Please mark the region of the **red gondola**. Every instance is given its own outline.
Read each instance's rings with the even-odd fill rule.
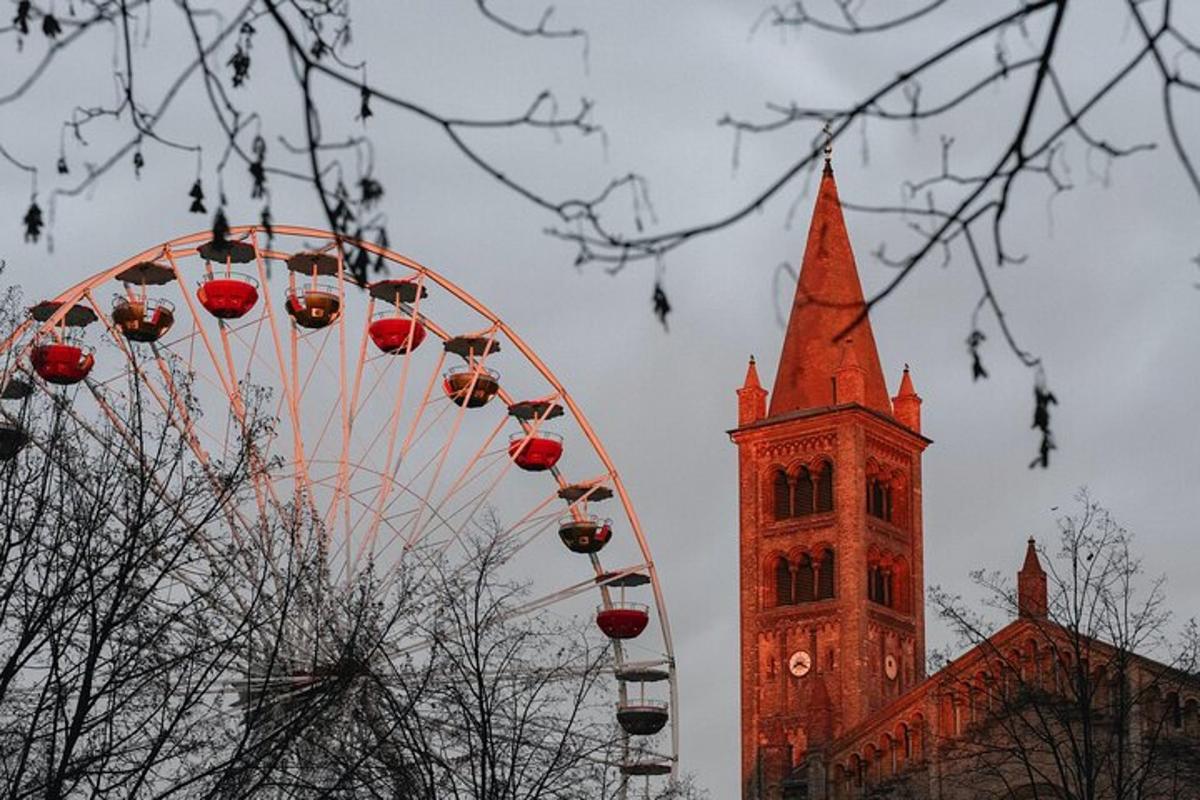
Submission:
[[[159,340],[173,325],[175,318],[173,305],[169,301],[152,299],[131,299],[118,295],[114,300],[112,315],[113,322],[127,339],[137,342],[153,342]]]
[[[369,336],[378,349],[385,353],[402,355],[410,350],[414,350],[423,342],[427,332],[420,321],[391,311],[385,311],[375,316],[368,329]]]
[[[612,536],[612,527],[611,520],[601,521],[595,516],[589,518],[577,519],[573,517],[564,518],[560,523],[559,534],[561,539],[568,549],[575,553],[588,554],[599,552],[608,542]]]
[[[34,346],[30,357],[32,365],[37,374],[48,382],[61,385],[75,384],[84,379],[90,372],[94,364],[94,356],[91,350],[74,344],[55,342]]]
[[[285,306],[287,312],[298,326],[309,329],[321,329],[337,321],[342,312],[342,303],[337,289],[325,286],[313,285],[303,288],[292,288],[287,294]]]
[[[563,438],[557,434],[546,432],[540,432],[535,434],[516,433],[511,436],[508,451],[517,466],[525,470],[534,472],[547,470],[555,466],[563,454]]]
[[[635,603],[617,602],[606,607],[602,606],[598,608],[596,620],[598,627],[609,637],[613,639],[632,639],[641,634],[647,626],[649,621],[649,614],[648,607],[642,604]]]
[[[220,319],[234,319],[242,317],[252,309],[258,300],[258,292],[257,281],[251,277],[237,273],[209,276],[200,283],[197,295],[202,305],[214,316]]]
[[[666,703],[642,700],[619,703],[617,707],[617,719],[623,730],[632,735],[645,736],[656,734],[664,728],[669,718]]]
[[[459,365],[450,368],[444,375],[444,389],[448,397],[457,404],[469,408],[476,408],[484,405],[494,397],[499,390],[499,376],[496,371],[477,366]]]

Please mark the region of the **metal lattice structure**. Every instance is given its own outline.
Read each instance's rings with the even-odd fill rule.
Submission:
[[[236,227],[219,243],[207,232],[173,239],[89,277],[31,309],[31,315],[0,348],[8,367],[2,383],[57,394],[81,421],[98,414],[120,425],[119,396],[134,381],[142,401],[173,419],[199,467],[213,475],[248,433],[255,412],[271,420],[252,442],[253,490],[214,526],[212,547],[221,547],[221,536],[252,540],[264,519],[303,514],[319,529],[322,572],[329,587],[351,586],[369,570],[380,599],[418,562],[408,555],[452,550],[485,511],[504,521],[497,535],[511,542],[511,569],[526,574],[533,593],[519,612],[592,616],[610,643],[612,677],[620,700],[613,729],[625,756],[612,765],[626,777],[676,774],[678,747],[678,709],[674,659],[667,613],[649,544],[619,473],[573,397],[527,343],[492,311],[446,277],[396,252],[319,230],[278,225]],[[362,286],[344,261],[349,252],[387,266],[386,279]],[[11,404],[0,407],[15,453],[37,435],[17,429]],[[619,509],[610,520],[595,512],[603,500]]]

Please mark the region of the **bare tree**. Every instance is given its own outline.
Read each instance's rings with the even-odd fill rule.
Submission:
[[[1194,619],[1177,628],[1168,612],[1161,579],[1146,579],[1131,549],[1131,536],[1102,508],[1083,493],[1078,514],[1061,519],[1058,548],[1047,562],[1048,603],[1042,608],[996,574],[975,573],[992,606],[1021,618],[1018,624],[996,633],[958,598],[935,590],[933,603],[975,656],[960,658],[943,672],[939,703],[937,767],[942,782],[951,790],[975,797],[1117,799],[1197,797],[1200,762],[1200,641]]]
[[[482,517],[461,552],[439,545],[412,548],[396,563],[370,563],[347,579],[329,573],[329,532],[300,498],[261,510],[253,495],[280,464],[268,462],[255,443],[269,439],[274,420],[261,411],[268,397],[245,385],[246,419],[224,461],[200,458],[179,415],[196,416],[186,374],[173,376],[182,402],[152,414],[133,354],[125,382],[84,381],[75,388],[57,388],[8,363],[0,414],[0,518],[0,791],[7,797],[291,797],[486,798],[490,800],[636,796],[620,769],[643,749],[616,725],[612,646],[589,619],[562,619],[530,600],[528,586],[503,574],[513,550],[498,519]],[[686,782],[658,789],[661,797],[698,796]],[[13,317],[22,304],[12,292],[1,313]]]
[[[269,789],[285,797],[328,796],[526,800],[549,798],[644,796],[619,770],[641,746],[626,740],[614,722],[610,644],[597,642],[589,624],[579,620],[560,620],[544,612],[526,613],[527,587],[500,577],[512,549],[496,535],[503,527],[484,520],[461,558],[449,559],[442,553],[417,554],[395,604],[381,605],[364,576],[361,591],[344,594],[323,610],[319,626],[325,630],[323,655],[297,671],[294,660],[274,677],[258,669],[245,697],[249,744],[220,779],[223,796],[256,796]],[[645,794],[657,798],[701,797],[688,780]]]
[[[27,437],[23,450],[0,462],[0,501],[4,517],[4,538],[0,548],[0,662],[0,767],[7,797],[136,796],[161,783],[164,768],[177,767],[206,745],[212,692],[219,689],[234,651],[225,644],[244,632],[252,618],[239,619],[224,613],[237,601],[254,603],[255,597],[233,597],[230,573],[245,569],[226,554],[207,553],[199,545],[199,532],[215,523],[245,485],[249,461],[242,456],[204,472],[187,460],[187,444],[168,418],[143,414],[136,384],[131,384],[124,403],[102,386],[88,388],[124,414],[103,425],[91,424],[74,410],[69,396],[31,391],[13,414],[5,404],[6,427]],[[5,392],[22,384],[10,377]]]
[[[195,180],[179,201],[210,217],[218,239],[225,230],[232,174],[239,174],[263,222],[270,223],[272,193],[290,181],[312,187],[332,230],[387,242],[387,218],[380,203],[390,178],[376,174],[372,138],[381,113],[427,126],[484,175],[547,215],[549,233],[573,246],[575,266],[596,265],[615,272],[642,261],[657,265],[652,306],[665,323],[672,306],[660,277],[667,258],[686,244],[731,227],[773,205],[787,208],[817,168],[825,146],[857,133],[863,145],[931,129],[940,137],[936,170],[908,175],[897,204],[846,203],[854,211],[896,219],[899,233],[880,243],[874,254],[894,275],[868,302],[865,314],[925,263],[963,263],[975,272],[979,294],[965,338],[973,377],[987,378],[984,354],[989,335],[998,333],[1008,350],[1033,374],[1037,454],[1030,466],[1047,466],[1055,445],[1050,418],[1056,402],[1041,359],[1011,328],[994,281],[996,270],[1026,260],[1013,238],[1013,211],[1069,192],[1079,171],[1107,184],[1113,162],[1147,152],[1164,136],[1185,181],[1200,195],[1196,157],[1180,121],[1196,109],[1200,23],[1191,7],[1171,0],[1117,0],[1109,8],[1060,0],[1012,0],[964,9],[945,0],[910,0],[888,4],[866,0],[791,0],[748,12],[747,26],[760,35],[772,30],[797,39],[935,43],[918,49],[905,48],[884,79],[847,103],[819,107],[795,98],[769,98],[762,118],[723,114],[718,123],[734,133],[735,162],[748,137],[801,131],[807,144],[760,186],[717,217],[666,229],[658,225],[644,174],[634,173],[598,180],[594,191],[550,192],[482,144],[502,132],[589,136],[603,133],[587,98],[565,111],[548,89],[522,101],[508,116],[464,115],[422,102],[376,71],[353,43],[354,20],[347,1],[250,0],[221,11],[186,0],[162,8],[152,25],[148,0],[76,0],[64,10],[51,3],[17,0],[11,23],[0,31],[10,48],[0,106],[16,110],[45,83],[54,65],[88,51],[104,62],[92,74],[113,74],[117,88],[111,99],[97,99],[94,87],[64,101],[60,117],[43,127],[60,129],[59,153],[19,152],[9,136],[0,137],[0,157],[31,177],[31,204],[22,212],[27,241],[38,241],[58,202],[85,194],[118,165],[139,173],[167,156],[197,161]],[[579,26],[559,23],[548,6],[523,19],[506,17],[487,0],[475,0],[481,19],[538,47],[577,47],[587,59],[588,36]],[[1158,114],[1124,114],[1122,132],[1106,129],[1105,114],[1132,93],[1157,96]],[[203,89],[206,124],[179,123],[192,86]],[[265,101],[290,103],[304,122],[297,131],[267,113]],[[360,278],[373,268],[369,254],[355,251],[349,262]],[[162,37],[185,44],[149,55],[149,47]],[[1099,42],[1088,31],[1106,12],[1111,16]],[[261,77],[275,65],[286,63],[287,80]],[[107,33],[115,40],[113,57],[94,40]],[[906,162],[920,163],[921,141]],[[989,124],[963,126],[984,116]]]
[[[0,140],[0,157],[30,176],[32,198],[23,218],[26,241],[38,241],[47,222],[46,197],[52,219],[57,202],[84,194],[120,164],[141,175],[156,159],[171,155],[196,161],[196,177],[189,189],[181,186],[180,201],[197,214],[210,214],[217,239],[227,229],[225,177],[233,166],[247,179],[250,201],[258,206],[262,224],[270,227],[272,191],[289,181],[312,187],[332,231],[387,243],[387,217],[379,209],[386,181],[375,173],[369,121],[385,108],[436,130],[464,159],[520,197],[566,220],[592,201],[551,202],[512,174],[512,170],[486,154],[472,139],[514,129],[586,136],[599,133],[586,98],[565,113],[549,89],[525,100],[509,116],[465,116],[421,103],[396,87],[368,76],[368,63],[354,51],[350,3],[309,0],[251,0],[220,9],[185,0],[166,6],[143,0],[79,0],[68,5],[65,16],[54,4],[19,0],[10,25],[0,28],[0,40],[10,43],[0,107],[13,107],[38,92],[52,66],[91,46],[84,63],[99,56],[101,74],[112,71],[118,89],[111,100],[97,98],[90,87],[64,105],[59,146],[53,188],[46,191],[40,154],[25,156]],[[488,0],[475,0],[480,16],[508,34],[533,40],[580,42],[586,58],[586,32],[556,23],[549,6],[530,24],[497,13]],[[208,126],[181,117],[191,85],[201,85],[207,104]],[[301,138],[265,111],[267,104],[277,107],[283,96],[302,114]],[[270,77],[260,91],[255,89],[255,75],[279,63],[287,64],[292,86]],[[361,280],[372,267],[367,254],[358,252],[349,264]],[[114,64],[94,40],[108,33],[115,38]],[[152,55],[144,52],[160,39],[183,44]],[[99,154],[86,150],[93,137],[101,142]],[[215,171],[218,191],[210,183]]]
[[[580,260],[619,269],[640,259],[657,262],[686,243],[740,223],[773,204],[787,206],[834,142],[859,133],[865,158],[871,140],[892,142],[931,125],[940,136],[939,168],[928,174],[910,174],[901,187],[901,202],[888,204],[844,203],[850,210],[897,220],[901,233],[880,243],[873,254],[894,272],[883,288],[867,299],[863,317],[922,265],[964,263],[976,274],[979,294],[966,339],[974,380],[988,377],[982,354],[988,327],[998,332],[1008,350],[1034,374],[1033,426],[1041,439],[1032,466],[1047,467],[1054,444],[1050,414],[1058,399],[1048,387],[1042,358],[1022,343],[1008,321],[993,279],[998,269],[1024,262],[1029,254],[1019,251],[1013,210],[1044,202],[1074,188],[1074,171],[1109,185],[1112,163],[1154,149],[1163,133],[1183,177],[1200,200],[1199,155],[1180,122],[1196,111],[1200,97],[1200,20],[1192,7],[1169,0],[1082,4],[1059,0],[1017,0],[964,7],[941,0],[884,3],[867,0],[794,0],[766,5],[753,27],[779,31],[802,42],[817,38],[866,43],[922,42],[929,46],[895,49],[900,55],[884,79],[847,103],[818,107],[794,98],[768,98],[765,116],[752,119],[725,113],[718,123],[734,132],[734,165],[746,136],[802,132],[810,144],[724,215],[668,230],[628,233],[607,228],[596,213],[587,216],[587,226],[559,226],[554,234],[578,246]],[[1123,129],[1118,134],[1104,118],[1133,95],[1156,98],[1158,106],[1120,114]],[[906,163],[920,163],[919,152],[906,151]],[[955,159],[965,144],[969,157]]]

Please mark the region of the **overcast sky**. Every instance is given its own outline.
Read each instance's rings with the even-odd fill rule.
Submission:
[[[1029,534],[1047,541],[1081,485],[1135,533],[1148,575],[1166,574],[1169,598],[1181,617],[1200,610],[1200,583],[1195,582],[1200,439],[1195,407],[1200,394],[1197,202],[1166,147],[1114,163],[1105,186],[1102,163],[1077,148],[1067,154],[1075,190],[1052,199],[1042,186],[1024,187],[1008,228],[1010,240],[1028,259],[997,276],[997,289],[1022,344],[1044,358],[1059,405],[1053,416],[1059,448],[1048,471],[1026,469],[1038,445],[1031,423],[1031,376],[1005,351],[990,319],[984,323],[989,380],[973,384],[964,341],[978,288],[965,262],[924,265],[871,318],[891,392],[907,361],[924,402],[924,432],[935,441],[924,457],[925,581],[970,595],[968,571],[981,567],[1016,572]],[[437,269],[489,304],[533,346],[582,404],[632,492],[663,580],[679,662],[683,764],[719,797],[734,797],[737,783],[738,677],[736,460],[725,431],[735,425],[735,396],[751,353],[770,387],[781,342],[772,277],[780,263],[800,261],[812,199],[802,184],[737,228],[693,242],[667,257],[663,280],[674,308],[666,334],[649,311],[654,268],[634,265],[618,276],[572,268],[573,250],[540,234],[552,220],[463,161],[430,126],[378,105],[371,125],[393,247]],[[482,21],[468,0],[355,3],[355,45],[375,80],[445,113],[495,115],[518,113],[541,88],[553,87],[566,109],[581,95],[593,99],[608,141],[525,131],[473,137],[498,164],[551,195],[593,193],[612,176],[636,169],[647,176],[661,227],[707,220],[732,208],[805,150],[814,128],[743,139],[739,169],[732,169],[733,137],[714,123],[724,113],[763,118],[763,102],[849,103],[925,48],[947,41],[972,3],[952,3],[914,37],[880,37],[861,48],[810,32],[798,37],[752,28],[765,5],[754,0],[626,0],[559,2],[554,19],[589,31],[587,68],[578,42],[522,40]],[[58,202],[53,249],[22,243],[18,220],[28,202],[28,178],[0,162],[0,254],[8,261],[3,280],[22,284],[31,298],[50,293],[151,245],[206,226],[209,219],[187,214],[186,190],[196,172],[193,158],[148,146],[142,180],[120,168],[83,197]],[[843,201],[896,202],[900,181],[937,169],[940,132],[954,133],[963,162],[973,167],[1004,120],[1008,88],[1001,87],[946,125],[871,127],[839,143],[834,160]],[[107,32],[52,68],[36,93],[0,109],[0,142],[17,157],[41,165],[44,198],[58,152],[58,122],[76,106],[111,97],[112,37]],[[1111,2],[1097,0],[1076,14],[1064,45],[1064,79],[1086,81],[1097,53],[1115,53],[1130,43]],[[1103,136],[1124,144],[1163,139],[1152,81],[1138,79],[1096,118]],[[296,133],[299,116],[273,41],[257,41],[251,90],[260,93],[270,133]],[[849,215],[848,225],[868,294],[891,276],[871,253],[899,229],[875,218]],[[170,6],[155,10],[152,44],[139,54],[147,83],[165,80],[154,68],[182,36]],[[318,207],[303,189],[278,183],[273,202],[276,221],[323,226]],[[213,135],[195,87],[170,117],[171,130],[185,139]],[[232,222],[253,222],[257,215],[240,166],[226,180]],[[0,53],[0,94],[44,47],[35,36],[24,54]],[[75,174],[116,140],[98,129],[89,149],[70,145]],[[213,195],[216,154],[211,137],[203,175]],[[936,621],[930,620],[930,645],[948,641]],[[1182,120],[1193,141],[1200,130],[1195,112]]]

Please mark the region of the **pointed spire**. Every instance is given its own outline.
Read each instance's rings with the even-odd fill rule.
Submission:
[[[893,414],[899,423],[918,433],[921,431],[921,409],[922,399],[915,391],[910,373],[909,365],[905,364],[904,370],[898,393],[892,400]]]
[[[839,339],[849,336],[852,340],[853,355],[864,372],[864,406],[890,415],[891,408],[869,319],[857,319],[866,306],[831,167],[827,167],[821,179],[768,414],[774,416],[803,409],[833,405],[833,377],[843,358]]]
[[[1047,577],[1038,557],[1034,537],[1029,537],[1023,565],[1018,574],[1018,612],[1021,617],[1044,618],[1048,615]]]
[[[1044,575],[1045,573],[1040,564],[1040,560],[1036,550],[1036,540],[1031,536],[1027,541],[1027,547],[1023,564],[1020,572],[1030,574],[1037,574]]]
[[[757,371],[755,358],[751,355],[743,385],[737,392],[738,400],[738,425],[743,426],[757,421],[766,416],[766,403],[767,391],[762,388]]]
[[[824,149],[824,165],[823,174],[832,175],[832,163],[833,144],[832,125],[831,121],[826,120],[822,130],[826,138]]]
[[[755,357],[752,354],[749,358],[747,372],[742,389],[762,389],[757,370]]]

